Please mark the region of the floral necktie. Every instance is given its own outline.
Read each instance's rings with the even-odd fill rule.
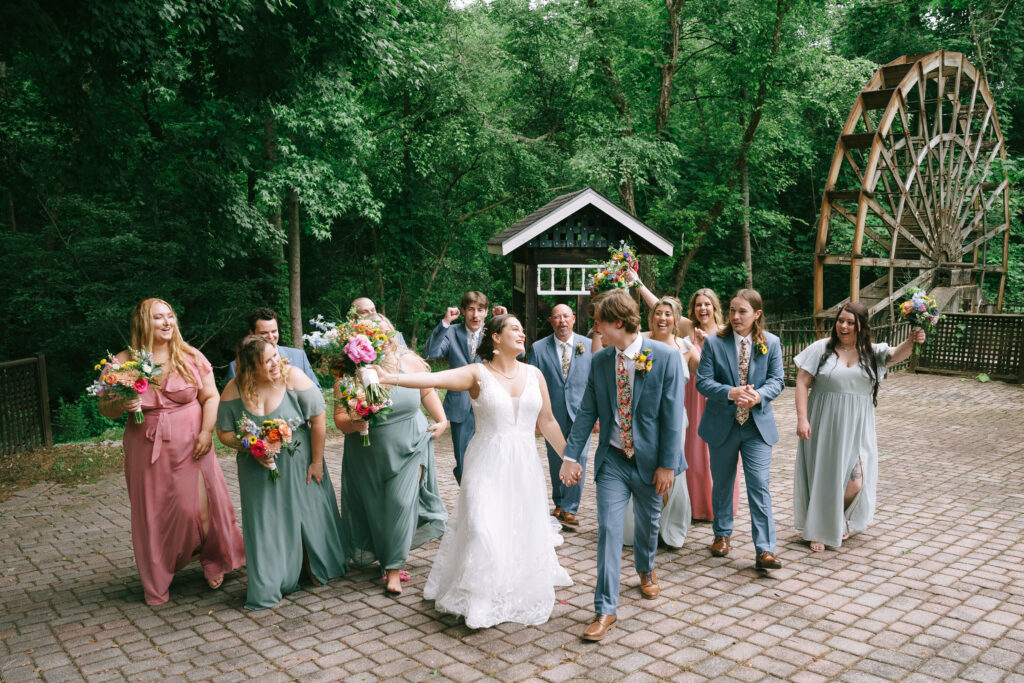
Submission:
[[[738,361],[739,385],[745,385],[747,382],[750,358],[747,341],[744,337],[741,341],[740,355]],[[749,408],[742,407],[737,409],[736,416],[736,422],[741,425],[745,423],[749,417]]]
[[[563,378],[567,378],[569,372],[571,360],[570,351],[568,343],[562,343],[561,366]]]
[[[617,393],[620,434],[622,449],[630,460],[634,455],[634,450],[632,428],[632,388],[630,384],[627,364],[628,360],[624,353],[619,353],[616,374]]]
[[[480,332],[479,331],[475,332],[472,332],[470,336],[470,360],[473,361],[477,356],[477,352],[479,345],[479,336]]]

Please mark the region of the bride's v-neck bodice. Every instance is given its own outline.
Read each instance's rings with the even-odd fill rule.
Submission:
[[[473,409],[476,426],[476,434],[505,437],[512,434],[518,436],[525,435],[532,440],[536,421],[542,406],[542,400],[537,382],[535,369],[529,366],[524,366],[527,375],[521,396],[512,398],[487,368],[481,368],[480,390],[477,398],[472,400]]]

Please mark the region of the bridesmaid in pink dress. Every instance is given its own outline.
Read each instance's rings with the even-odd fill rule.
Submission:
[[[697,434],[707,399],[696,390],[696,373],[692,372],[685,389],[685,404],[688,418],[684,454],[688,467],[686,475],[693,517],[696,521],[713,521],[713,510],[711,501],[712,483],[708,446]],[[688,318],[693,321],[692,338],[695,347],[700,354],[706,337],[717,333],[723,326],[722,311],[718,297],[710,288],[697,289],[688,301]],[[739,479],[737,478],[734,499],[734,515],[739,497]]]
[[[209,586],[214,589],[221,587],[224,574],[245,565],[243,541],[223,475],[213,449],[212,435],[219,401],[210,363],[200,352],[183,341],[173,309],[163,300],[151,298],[141,301],[133,311],[131,321],[132,347],[150,349],[164,372],[157,378],[161,386],[152,386],[141,398],[129,401],[113,398],[100,401],[100,412],[111,419],[141,406],[146,420],[139,425],[129,418],[124,435],[125,472],[130,502],[133,549],[147,604],[156,606],[167,601],[174,572],[186,566],[197,553]],[[130,359],[126,350],[116,356],[121,362]]]

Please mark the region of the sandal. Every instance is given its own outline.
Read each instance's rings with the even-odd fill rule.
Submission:
[[[823,552],[825,549],[825,545],[819,542],[815,542],[811,541],[813,542],[809,542],[810,549],[814,552]]]

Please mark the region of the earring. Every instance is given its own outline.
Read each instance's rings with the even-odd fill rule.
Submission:
[[[499,351],[496,347],[494,350],[493,348],[493,355],[499,355],[500,352]]]

